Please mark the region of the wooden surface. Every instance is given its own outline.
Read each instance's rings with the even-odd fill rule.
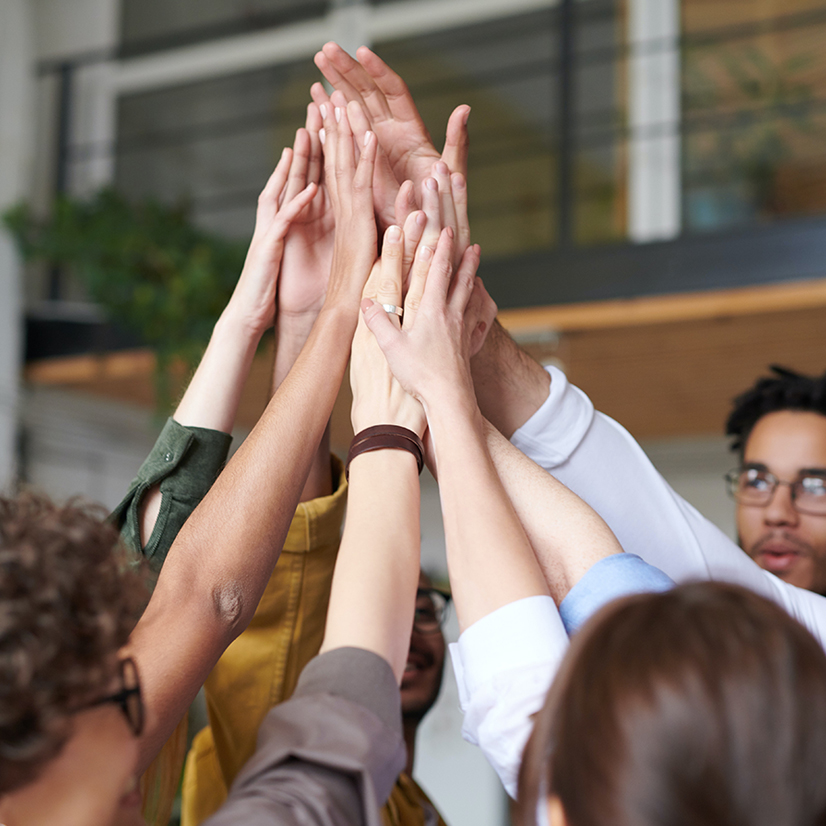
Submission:
[[[639,438],[721,433],[732,398],[745,389],[774,362],[813,374],[826,371],[826,280],[750,289],[502,312],[502,321],[538,360],[557,359],[573,382],[589,393],[597,408],[613,416]],[[155,405],[152,378],[154,359],[147,350],[77,357],[28,364],[26,374],[27,381],[69,388],[144,406]],[[251,428],[267,401],[271,354],[264,352],[256,357],[239,410],[238,424]],[[333,417],[333,442],[338,451],[345,450],[352,432],[349,423],[349,386],[344,387]]]

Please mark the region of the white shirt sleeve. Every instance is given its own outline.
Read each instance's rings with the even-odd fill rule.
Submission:
[[[738,583],[778,603],[803,624],[826,646],[826,598],[790,585],[760,568],[731,540],[671,489],[630,434],[612,419],[596,411],[585,393],[569,383],[562,372],[550,366],[551,388],[547,401],[514,435],[511,442],[594,508],[613,530],[623,548],[663,571],[676,582],[707,579]]]
[[[459,691],[460,705],[464,715],[462,734],[467,741],[480,746],[510,796],[515,799],[522,754],[533,727],[533,715],[540,710],[561,661],[568,647],[568,638],[553,600],[547,596],[533,596],[511,603],[489,614],[466,629],[457,642],[449,646]]]

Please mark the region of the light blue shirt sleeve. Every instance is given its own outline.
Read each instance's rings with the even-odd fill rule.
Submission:
[[[604,558],[593,565],[570,591],[559,607],[559,613],[566,631],[570,636],[601,608],[613,600],[633,594],[668,591],[675,585],[671,578],[636,555],[627,553],[619,553]]]

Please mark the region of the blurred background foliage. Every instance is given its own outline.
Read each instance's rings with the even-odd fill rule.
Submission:
[[[138,335],[156,354],[156,379],[159,407],[166,406],[171,399],[174,367],[181,361],[189,373],[198,363],[218,317],[228,301],[244,262],[247,243],[229,240],[194,226],[185,206],[168,207],[153,201],[129,202],[113,189],[104,189],[90,199],[57,198],[47,219],[36,217],[26,203],[17,204],[2,216],[25,260],[65,269],[80,280],[91,299],[99,304],[112,322]]]

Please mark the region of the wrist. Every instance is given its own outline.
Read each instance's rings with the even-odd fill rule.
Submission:
[[[260,319],[236,305],[231,299],[219,317],[213,330],[213,336],[228,336],[236,340],[252,341],[257,348],[258,343],[269,325]]]

